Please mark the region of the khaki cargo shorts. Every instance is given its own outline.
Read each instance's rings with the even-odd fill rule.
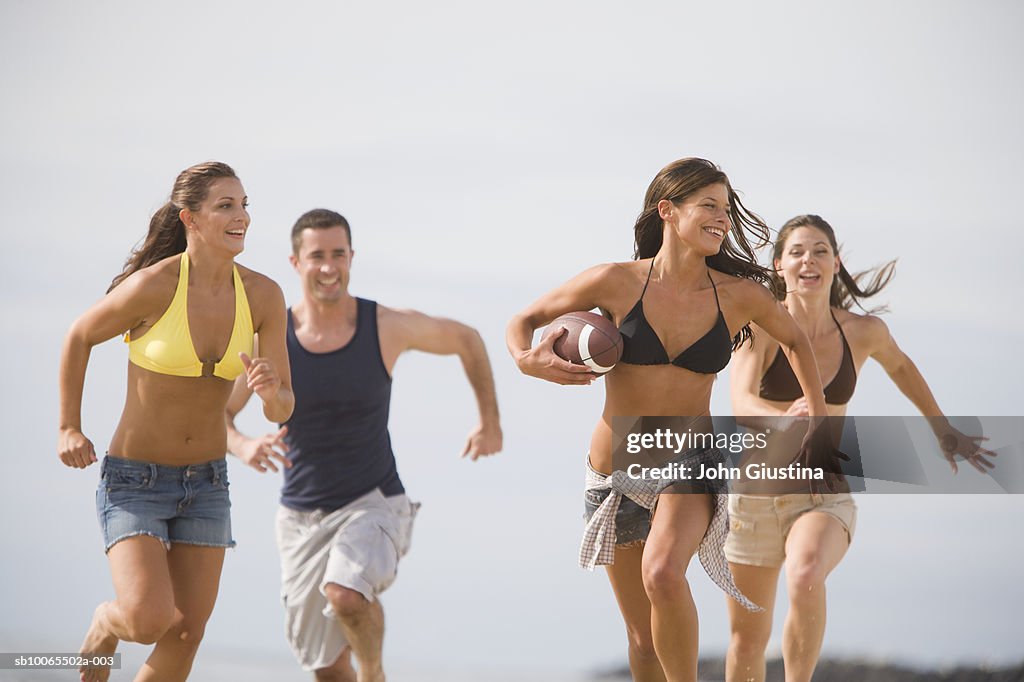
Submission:
[[[807,512],[816,512],[830,515],[838,521],[846,531],[848,540],[852,541],[856,525],[857,507],[852,497],[849,493],[826,494],[790,494],[770,496],[734,494],[729,494],[729,530],[724,549],[729,562],[749,565],[771,567],[781,566],[785,559],[785,543],[791,528],[798,518]]]
[[[342,628],[325,595],[325,585],[332,583],[357,591],[371,602],[392,584],[397,574],[399,560],[409,550],[413,521],[420,505],[411,502],[404,494],[386,497],[376,489],[340,509],[328,513],[321,511],[303,512],[280,506],[276,520],[277,542],[281,561],[282,583],[281,597],[286,613],[286,637],[300,665],[308,671],[331,666],[347,644]]]

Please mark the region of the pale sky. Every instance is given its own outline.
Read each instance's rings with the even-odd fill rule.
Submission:
[[[12,452],[0,492],[3,501],[0,640],[15,631],[59,650],[76,650],[94,604],[112,595],[92,502],[98,470],[67,470],[56,460],[57,368],[61,338],[72,320],[101,295],[183,167],[213,158],[235,167],[251,197],[253,224],[240,262],[276,278],[292,302],[300,290],[287,260],[289,227],[301,212],[320,205],[344,213],[354,228],[353,293],[462,320],[482,331],[495,367],[507,452],[476,465],[455,460],[475,417],[471,393],[454,358],[405,357],[396,369],[392,431],[401,472],[412,496],[425,502],[412,552],[386,601],[389,660],[583,671],[625,660],[624,634],[606,579],[578,571],[583,453],[600,410],[602,387],[573,391],[519,376],[504,350],[503,325],[533,298],[592,264],[631,257],[633,223],[648,183],[662,166],[682,156],[704,156],[721,165],[750,208],[776,227],[794,214],[819,213],[835,227],[853,271],[899,257],[886,320],[949,414],[1024,415],[1020,260],[1024,232],[1014,200],[1022,181],[1024,94],[1019,86],[1024,8],[1016,2],[718,3],[444,3],[306,3],[273,9],[244,2],[0,3],[0,196],[5,241],[0,345],[9,364],[3,419]],[[832,609],[825,651],[920,661],[1011,660],[1021,654],[1001,604],[1024,601],[1014,567],[1024,559],[1019,543],[982,544],[972,518],[1017,535],[1024,497],[937,498],[863,497],[859,536],[829,585]],[[235,651],[289,659],[281,627],[272,521],[279,482],[231,461],[235,551],[228,554],[221,595],[201,655]],[[85,432],[104,450],[123,404],[126,349],[116,340],[93,351],[83,411]],[[913,415],[913,407],[873,364],[862,373],[851,414]],[[702,620],[702,650],[720,652],[728,639],[723,599],[694,566],[690,572]],[[891,609],[901,599],[921,606],[920,619],[981,622],[980,631],[928,638],[913,614]],[[716,385],[712,411],[729,413],[726,372]],[[253,433],[268,428],[252,410],[243,422]],[[990,567],[981,586],[967,555]],[[943,591],[970,583],[975,598]],[[528,514],[509,508],[526,499]]]

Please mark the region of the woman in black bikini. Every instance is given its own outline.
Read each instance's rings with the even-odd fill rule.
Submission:
[[[583,566],[605,565],[627,628],[630,664],[634,680],[696,680],[698,631],[696,611],[685,576],[686,567],[697,549],[707,571],[722,588],[739,599],[721,551],[726,521],[723,496],[705,493],[664,495],[658,500],[658,489],[622,491],[618,477],[612,478],[612,417],[634,415],[707,417],[715,375],[728,363],[732,349],[750,335],[748,325],[753,320],[781,343],[794,367],[812,415],[825,415],[825,404],[808,340],[765,286],[771,273],[757,265],[749,239],[765,241],[768,233],[763,221],[745,209],[721,169],[702,159],[682,159],[661,170],[647,190],[643,211],[635,223],[635,261],[594,266],[546,295],[512,318],[507,331],[507,344],[522,373],[562,384],[588,384],[596,378],[587,368],[567,363],[552,352],[556,334],[531,348],[533,332],[565,312],[601,308],[619,326],[625,340],[622,362],[606,376],[606,403],[590,442],[587,505],[590,516],[581,557]],[[716,451],[684,452],[693,459],[716,459]],[[657,502],[657,515],[648,511]]]
[[[790,605],[783,636],[783,653],[787,682],[810,681],[820,651],[825,625],[825,579],[843,558],[855,530],[856,508],[849,492],[822,495],[804,492],[767,495],[752,482],[735,483],[729,503],[731,527],[725,550],[736,582],[742,593],[766,610],[754,613],[729,599],[732,634],[727,660],[727,681],[762,682],[765,678],[765,651],[770,635],[775,594],[781,567],[785,564]],[[927,416],[955,472],[955,454],[964,455],[977,470],[985,471],[987,451],[948,424],[919,370],[894,342],[883,320],[871,315],[858,315],[849,310],[853,303],[879,293],[891,278],[894,261],[878,268],[865,286],[858,284],[867,273],[852,276],[842,265],[833,228],[817,215],[801,215],[787,222],[779,232],[773,255],[777,291],[785,291],[784,305],[811,341],[821,377],[831,377],[824,390],[829,416],[842,417],[854,392],[858,371],[870,356],[879,362],[899,389]],[[762,417],[801,417],[809,414],[808,402],[778,344],[754,325],[754,342],[737,350],[730,378],[735,415]],[[792,449],[768,448],[768,458],[792,459]],[[779,493],[779,483],[773,481],[771,493]]]

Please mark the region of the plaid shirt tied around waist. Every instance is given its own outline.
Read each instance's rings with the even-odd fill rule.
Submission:
[[[590,571],[598,565],[613,565],[616,542],[616,516],[623,494],[647,510],[654,509],[660,489],[655,482],[630,478],[625,471],[617,470],[609,476],[595,471],[587,465],[585,489],[589,491],[610,489],[610,493],[602,502],[585,527],[579,555],[579,566]],[[728,530],[727,494],[713,494],[712,498],[714,506],[713,516],[698,549],[699,561],[710,578],[727,594],[749,611],[760,612],[764,610],[743,596],[735,583],[723,550]]]

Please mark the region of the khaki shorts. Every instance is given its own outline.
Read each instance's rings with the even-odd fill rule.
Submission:
[[[333,665],[348,643],[337,618],[325,595],[325,585],[332,583],[357,591],[371,602],[392,584],[397,574],[399,560],[409,550],[413,520],[420,505],[409,501],[405,495],[386,497],[377,489],[343,507],[328,514],[322,511],[303,512],[281,506],[278,511],[276,527],[282,574],[281,598],[285,609],[287,640],[303,670],[312,671]]]
[[[808,512],[824,513],[836,519],[846,530],[848,541],[852,541],[855,530],[857,510],[852,496],[847,493],[832,494],[791,494],[772,496],[729,494],[730,526],[724,549],[729,562],[749,565],[769,567],[781,566],[785,559],[785,543],[791,528],[799,517]]]

